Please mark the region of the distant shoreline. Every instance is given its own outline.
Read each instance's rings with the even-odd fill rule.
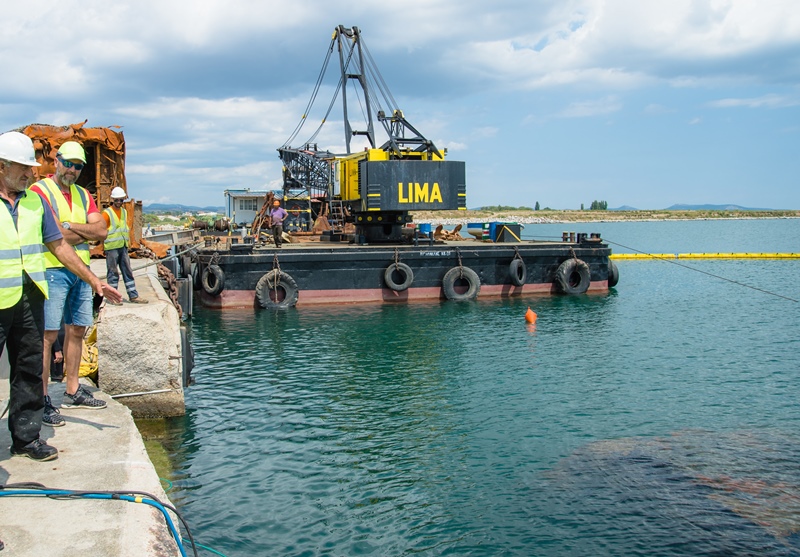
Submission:
[[[522,224],[560,224],[598,222],[606,223],[621,222],[648,222],[700,220],[755,220],[800,218],[800,211],[717,211],[713,210],[647,211],[496,211],[467,211],[448,211],[440,212],[426,211],[412,212],[413,221],[423,223],[451,224],[488,222],[514,222]]]

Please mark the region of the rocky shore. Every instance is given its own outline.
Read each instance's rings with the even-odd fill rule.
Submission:
[[[422,211],[412,213],[415,222],[449,225],[483,222],[515,222],[523,224],[550,224],[588,222],[654,221],[677,220],[758,219],[800,218],[800,211],[713,211],[707,210],[685,211],[657,210],[622,211],[516,211],[500,212],[469,210],[465,211],[426,212]]]

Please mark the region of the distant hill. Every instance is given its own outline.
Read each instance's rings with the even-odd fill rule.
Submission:
[[[224,213],[224,207],[218,207],[209,206],[205,207],[189,206],[179,204],[169,204],[154,203],[142,207],[144,213],[156,213],[177,212],[181,213],[186,212],[211,212]]]
[[[625,205],[624,205],[617,208],[610,208],[607,210],[612,211],[634,211],[639,210],[633,207]]]
[[[697,205],[677,204],[669,207],[665,210],[706,210],[729,211],[769,211],[774,209],[758,208],[749,208],[731,204],[729,205],[711,205],[713,204]]]

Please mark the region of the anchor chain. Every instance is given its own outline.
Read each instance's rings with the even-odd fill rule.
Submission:
[[[167,283],[167,288],[168,294],[172,302],[178,313],[179,319],[183,318],[183,311],[179,303],[177,281],[172,271],[162,264],[157,264],[158,277],[162,279]]]

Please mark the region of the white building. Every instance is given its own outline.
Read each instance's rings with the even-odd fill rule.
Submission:
[[[233,189],[224,191],[225,199],[225,215],[230,221],[239,225],[250,225],[261,208],[268,194],[268,190],[252,190],[248,189]]]

